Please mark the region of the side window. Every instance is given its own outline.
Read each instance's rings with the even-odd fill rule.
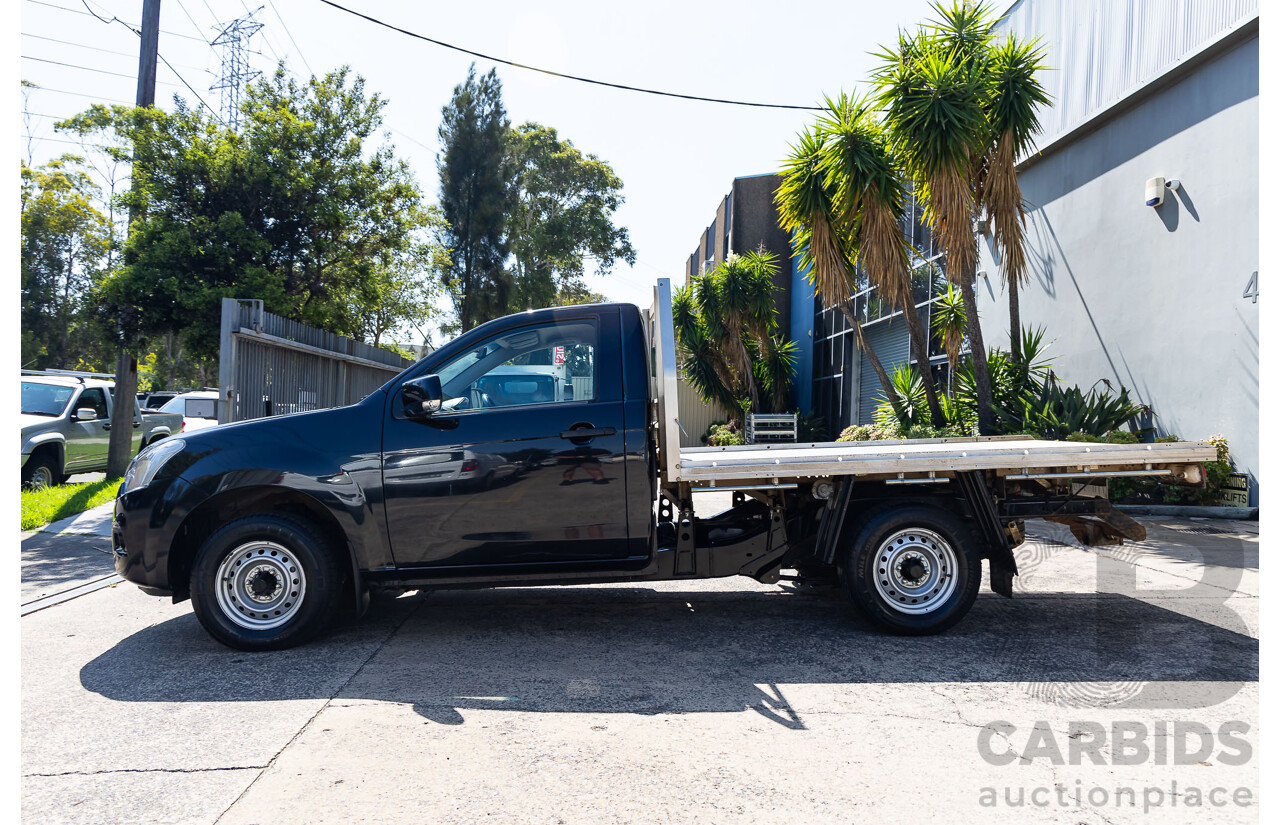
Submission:
[[[109,413],[105,399],[105,396],[101,388],[87,388],[76,401],[76,409],[87,407],[94,409],[99,420],[105,420],[109,418]]]
[[[482,343],[439,368],[444,400],[442,411],[463,411],[540,404],[591,401],[596,398],[596,358],[598,331],[594,320],[584,319],[521,328],[505,332]]]

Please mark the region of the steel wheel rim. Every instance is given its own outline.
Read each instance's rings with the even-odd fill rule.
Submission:
[[[945,604],[955,591],[957,558],[954,550],[948,541],[934,531],[916,528],[910,528],[896,532],[884,540],[876,551],[874,562],[873,580],[877,593],[888,606],[897,612],[909,615],[920,615],[932,612]]]
[[[41,465],[33,469],[29,483],[30,488],[34,490],[44,489],[53,485],[53,474],[51,469],[46,466]]]
[[[306,579],[301,565],[292,551],[275,542],[256,540],[238,546],[225,556],[217,570],[215,583],[218,606],[226,617],[239,626],[251,630],[269,630],[283,626],[296,616],[305,597]]]

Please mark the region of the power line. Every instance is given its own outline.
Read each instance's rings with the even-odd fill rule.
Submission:
[[[105,102],[123,104],[121,105],[131,106],[135,105],[132,101],[128,101],[105,97],[99,95],[48,88],[40,85],[35,91],[40,91],[63,94],[82,97]]]
[[[19,55],[23,59],[43,63],[55,65],[119,77],[130,79],[136,79],[136,76],[127,74],[57,61],[25,55]],[[178,84],[165,81],[156,81],[161,84],[171,86],[178,86]]]
[[[115,148],[103,145],[95,144],[84,144],[79,141],[59,138],[46,137],[37,135],[24,135],[19,135],[20,138],[25,140],[53,142],[68,144],[84,147],[89,147],[102,149],[111,148]]]
[[[113,55],[136,59],[137,55],[133,53],[103,48],[29,33],[22,31],[21,36],[35,39]],[[211,74],[214,73],[206,67],[199,67],[188,64],[173,64],[179,67]],[[256,54],[260,52],[251,52]]]
[[[211,112],[221,125],[226,125],[216,111],[212,109],[185,79],[157,49],[156,53],[159,60],[165,64],[197,100],[202,105]],[[142,32],[114,15],[110,18],[104,18],[93,11],[86,0],[81,0],[86,9],[94,17],[105,24],[118,23],[128,29],[141,38]],[[39,0],[29,0],[34,3]],[[53,8],[63,8],[57,6]]]
[[[290,41],[294,45],[299,57],[307,68],[308,73],[314,75],[314,72],[302,52],[301,48],[297,43],[282,16],[279,12],[273,0],[267,0],[277,18],[281,23]]]
[[[278,63],[283,61],[265,33],[261,35],[264,42]],[[241,0],[241,3],[248,16],[251,17],[258,11],[264,7],[260,6],[256,10],[250,11],[245,0]]]
[[[201,33],[201,37],[206,43],[211,45],[209,40],[203,36],[202,31],[203,31],[196,22],[181,0],[178,0],[178,5],[196,30]]]
[[[620,84],[567,74],[528,65],[485,54],[439,40],[402,28],[348,8],[330,0],[319,0],[327,5],[380,26],[423,41],[489,61],[565,79],[612,88],[661,96],[705,102],[763,108],[812,111],[824,111],[823,107],[762,103],[682,94]]]
[[[103,22],[108,22],[112,19],[118,20],[119,18],[105,18],[95,13],[91,10],[83,11],[62,6],[46,2],[42,0],[25,0],[27,2],[70,13],[88,16],[92,16]],[[161,32],[173,36],[207,43],[207,41],[199,41],[199,38],[162,29]],[[132,29],[137,27],[122,20],[120,22]]]

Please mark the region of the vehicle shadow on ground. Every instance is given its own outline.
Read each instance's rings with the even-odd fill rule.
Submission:
[[[331,698],[337,701],[370,699],[408,704],[432,722],[460,724],[463,709],[507,708],[524,712],[641,714],[755,710],[787,727],[804,727],[777,686],[781,684],[936,683],[969,682],[1126,684],[1181,682],[1176,707],[1210,706],[1231,697],[1242,683],[1257,681],[1258,643],[1229,609],[1213,625],[1128,596],[1044,593],[1007,600],[983,595],[965,621],[940,637],[890,637],[874,630],[829,588],[801,591],[684,591],[638,587],[595,587],[459,591],[376,602],[365,621],[340,627],[316,643],[292,650],[257,654],[234,652],[207,638],[190,613],[133,634],[81,668],[83,687],[114,700],[134,702],[225,702]],[[334,696],[335,666],[352,674]],[[1131,689],[1119,698],[1137,706]]]

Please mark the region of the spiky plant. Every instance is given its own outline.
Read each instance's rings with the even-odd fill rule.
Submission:
[[[827,98],[827,111],[818,122],[818,129],[826,135],[824,158],[821,165],[825,173],[825,182],[835,190],[835,205],[841,225],[847,233],[847,244],[862,272],[891,306],[902,309],[913,348],[927,363],[927,339],[915,308],[908,245],[899,221],[907,199],[907,192],[898,163],[888,146],[888,137],[879,123],[869,100],[841,94],[837,99]],[[927,369],[923,375],[922,385],[929,409],[935,420],[941,420],[942,412],[932,374]]]
[[[974,14],[969,4],[957,3],[949,9],[936,6],[944,21],[931,27],[921,27],[915,34],[901,33],[897,49],[887,49],[880,55],[884,63],[875,76],[879,87],[878,102],[884,107],[887,124],[925,208],[925,215],[945,251],[947,277],[960,288],[966,310],[971,348],[978,374],[980,430],[988,434],[995,426],[990,404],[990,385],[973,287],[977,251],[972,222],[976,210],[975,171],[983,155],[986,126],[986,86],[978,57],[990,41],[990,25],[979,6]]]
[[[735,418],[744,410],[785,409],[796,358],[796,347],[778,332],[773,301],[773,277],[779,270],[776,254],[759,252],[731,257],[715,269],[696,278],[673,294],[672,306],[681,370],[704,401],[721,403]],[[761,399],[767,393],[768,405]]]
[[[947,355],[949,363],[953,370],[957,367],[963,346],[966,329],[966,317],[961,296],[954,289],[952,285],[948,284],[946,293],[935,301],[932,308],[932,330],[940,339],[943,348]]]
[[[1023,42],[1011,35],[990,49],[987,75],[992,85],[987,108],[988,136],[979,199],[988,216],[994,245],[1000,256],[1009,296],[1011,356],[1021,359],[1019,288],[1027,276],[1027,262],[1024,248],[1025,206],[1016,172],[1017,160],[1031,151],[1033,136],[1039,129],[1037,108],[1049,102],[1049,96],[1036,78],[1044,66],[1045,51],[1039,39]]]
[[[862,325],[850,299],[855,290],[856,254],[852,250],[847,229],[848,210],[839,206],[839,183],[827,173],[827,132],[806,127],[800,134],[783,166],[781,183],[775,193],[782,228],[790,233],[801,255],[800,264],[807,272],[807,279],[817,290],[826,305],[839,308],[854,333],[854,340],[872,368],[889,403],[896,405],[898,400],[891,380],[874,350],[863,334]]]

